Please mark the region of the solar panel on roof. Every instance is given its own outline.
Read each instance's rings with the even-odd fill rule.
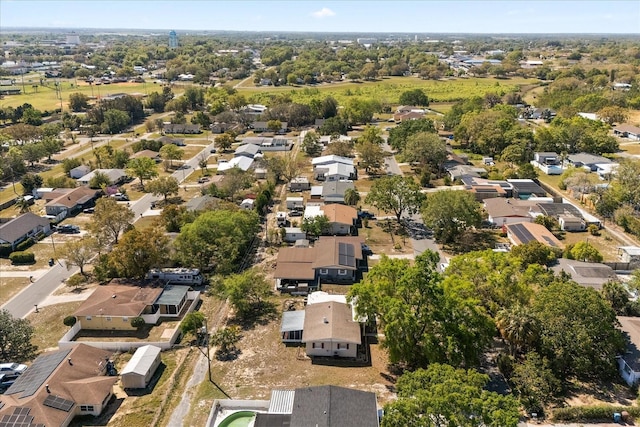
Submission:
[[[68,412],[72,409],[75,404],[73,401],[70,401],[58,396],[50,395],[44,400],[43,405],[66,412]]]
[[[14,409],[14,413],[5,415],[0,418],[0,427],[45,427],[41,424],[34,426],[32,424],[33,420],[33,416],[28,415],[31,408],[19,407]]]
[[[543,239],[551,246],[555,247],[556,245],[556,243],[548,236],[542,236]]]
[[[535,240],[535,238],[526,227],[522,224],[514,224],[510,226],[511,231],[522,244],[526,244],[530,241]]]
[[[65,360],[72,349],[67,349],[39,356],[29,368],[23,374],[19,376],[15,383],[8,388],[5,394],[9,395],[18,393],[22,393],[21,398],[32,396],[40,388],[61,362]]]

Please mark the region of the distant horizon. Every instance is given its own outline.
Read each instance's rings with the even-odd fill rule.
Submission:
[[[580,35],[584,34],[605,35],[640,35],[640,1],[596,0],[585,2],[563,0],[530,2],[517,0],[505,1],[436,0],[414,1],[327,1],[305,0],[296,2],[279,0],[271,1],[219,1],[211,2],[187,0],[131,1],[43,0],[1,0],[0,5],[0,27],[4,33],[11,29],[38,30],[68,29],[101,30],[208,32],[298,33],[413,34],[455,34]]]

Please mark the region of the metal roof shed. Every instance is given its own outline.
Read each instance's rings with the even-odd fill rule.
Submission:
[[[136,351],[121,373],[121,379],[123,388],[145,388],[149,383],[153,375],[161,362],[160,354],[162,350],[158,347],[150,345],[146,345],[137,349]]]

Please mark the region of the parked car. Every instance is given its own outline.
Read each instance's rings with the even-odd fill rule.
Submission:
[[[359,219],[375,219],[375,215],[365,210],[362,210],[357,213]]]
[[[95,212],[95,208],[91,207],[92,208],[87,208],[83,210],[84,213],[91,214]]]
[[[217,151],[217,149],[216,148],[212,148],[210,151],[211,154],[215,154]]]
[[[6,377],[20,375],[26,371],[27,366],[23,364],[13,363],[2,363],[0,366],[0,374],[2,374]]]
[[[78,233],[80,232],[80,228],[78,226],[69,224],[65,224],[57,227],[57,231],[60,233],[67,234],[73,234]]]
[[[118,201],[128,201],[130,200],[128,196],[126,194],[122,193],[116,193],[110,196],[116,199]]]
[[[362,252],[365,255],[369,255],[373,254],[373,252],[370,247],[366,244],[361,244]]]
[[[200,178],[199,178],[197,182],[201,184],[204,183],[208,182],[209,180],[209,178],[207,177],[202,177]]]

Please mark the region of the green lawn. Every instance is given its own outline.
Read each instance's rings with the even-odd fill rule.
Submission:
[[[399,103],[399,97],[405,91],[418,88],[422,89],[427,93],[430,100],[435,103],[446,102],[454,102],[474,96],[482,96],[489,91],[505,93],[527,85],[535,84],[538,80],[519,78],[504,79],[488,78],[462,78],[446,80],[424,80],[414,77],[390,77],[370,82],[344,82],[325,84],[312,87],[297,87],[293,88],[289,86],[273,87],[241,87],[237,89],[253,102],[266,102],[272,95],[285,93],[291,96],[294,102],[308,103],[312,99],[323,98],[329,95],[335,97],[342,106],[351,97],[357,97],[374,98],[384,103],[393,104]],[[447,108],[443,107],[441,112],[446,112]]]

